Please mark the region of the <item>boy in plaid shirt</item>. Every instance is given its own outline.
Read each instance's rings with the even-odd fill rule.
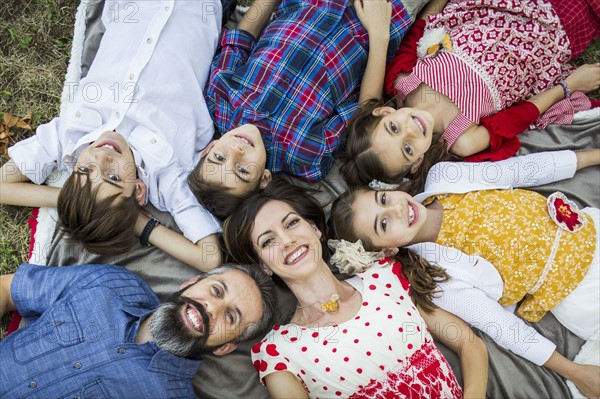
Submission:
[[[205,93],[208,107],[219,131],[226,133],[203,151],[201,160],[188,181],[197,198],[215,215],[222,218],[228,215],[245,196],[269,183],[271,173],[283,172],[314,183],[327,175],[334,161],[333,152],[338,146],[350,118],[358,107],[360,83],[368,63],[375,62],[382,65],[396,52],[402,37],[412,22],[409,13],[400,0],[394,0],[389,4],[381,0],[357,0],[353,5],[343,0],[282,0],[280,4],[272,0],[256,0],[235,29],[225,31],[220,40]],[[274,20],[268,22],[274,10]]]

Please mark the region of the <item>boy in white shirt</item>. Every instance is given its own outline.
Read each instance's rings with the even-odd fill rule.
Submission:
[[[80,82],[65,111],[49,123],[39,126],[35,135],[9,148],[11,159],[1,168],[0,203],[17,205],[58,207],[59,223],[75,239],[94,252],[108,254],[128,251],[133,242],[134,231],[146,242],[151,243],[192,266],[206,270],[219,264],[221,255],[217,248],[218,221],[198,203],[187,187],[187,176],[199,158],[199,153],[211,140],[214,130],[202,93],[221,27],[222,6],[218,0],[179,2],[172,0],[127,3],[106,0],[101,18],[106,30],[88,74]],[[139,215],[138,207],[149,201],[160,210],[171,212],[185,238]],[[61,192],[43,184],[55,167],[72,173]]]

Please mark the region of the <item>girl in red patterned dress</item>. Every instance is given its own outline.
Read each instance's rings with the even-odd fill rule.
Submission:
[[[584,93],[598,88],[600,84],[600,64],[585,65],[574,71],[566,62],[580,54],[591,40],[600,35],[599,3],[577,0],[562,3],[558,0],[452,0],[443,8],[447,0],[430,2],[405,38],[396,56],[387,67],[384,80],[383,66],[366,75],[360,100],[381,99],[381,86],[406,108],[387,107],[381,100],[366,101],[349,125],[348,138],[342,158],[346,161],[341,171],[350,185],[363,185],[374,179],[397,184],[406,176],[413,178],[426,174],[431,164],[448,157],[447,152],[475,161],[505,159],[516,153],[520,146],[517,135],[531,126],[542,128],[550,123],[571,124],[575,112],[592,108],[592,102]]]
[[[224,237],[227,248],[236,261],[260,264],[283,280],[298,300],[298,304],[289,322],[275,327],[252,351],[253,362],[272,398],[290,397],[411,398],[462,398],[463,392],[447,362],[433,343],[432,335],[460,354],[464,379],[464,396],[484,398],[487,384],[487,352],[483,343],[460,319],[438,308],[431,302],[432,290],[425,296],[417,285],[412,286],[408,281],[417,265],[408,261],[366,271],[346,281],[337,280],[324,258],[322,230],[325,224],[322,211],[316,202],[300,189],[280,180],[271,183],[264,191],[249,198],[224,224]],[[425,275],[435,266],[420,264]],[[390,259],[378,262],[385,265]]]

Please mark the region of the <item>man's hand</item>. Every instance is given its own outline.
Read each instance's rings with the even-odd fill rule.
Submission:
[[[0,276],[0,317],[3,317],[7,312],[16,310],[15,304],[12,299],[10,288],[14,275],[13,274],[6,275]]]

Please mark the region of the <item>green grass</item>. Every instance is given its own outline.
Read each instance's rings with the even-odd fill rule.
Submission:
[[[30,112],[33,116],[33,124],[37,125],[48,121],[58,114],[60,105],[60,97],[67,65],[70,54],[71,39],[74,23],[74,15],[79,0],[3,0],[0,5],[0,114],[6,112],[20,117]],[[23,239],[23,234],[27,232],[26,218],[28,211],[14,207],[0,206],[0,272],[4,273],[13,269],[25,258],[28,247],[28,241]],[[33,133],[23,130],[11,129],[17,134],[10,139],[14,143]],[[0,162],[4,164],[5,158],[1,157]]]
[[[6,112],[20,117],[32,112],[34,125],[46,122],[58,115],[62,88],[67,65],[69,59],[75,11],[79,0],[1,0],[0,5],[0,115]],[[29,247],[29,228],[26,221],[31,210],[24,208],[0,205],[0,274],[12,273],[19,264],[25,261]],[[22,130],[14,130],[16,135],[11,138],[13,143],[26,137],[32,133]],[[0,323],[0,337],[4,336],[7,318]],[[7,160],[0,155],[0,165]]]

